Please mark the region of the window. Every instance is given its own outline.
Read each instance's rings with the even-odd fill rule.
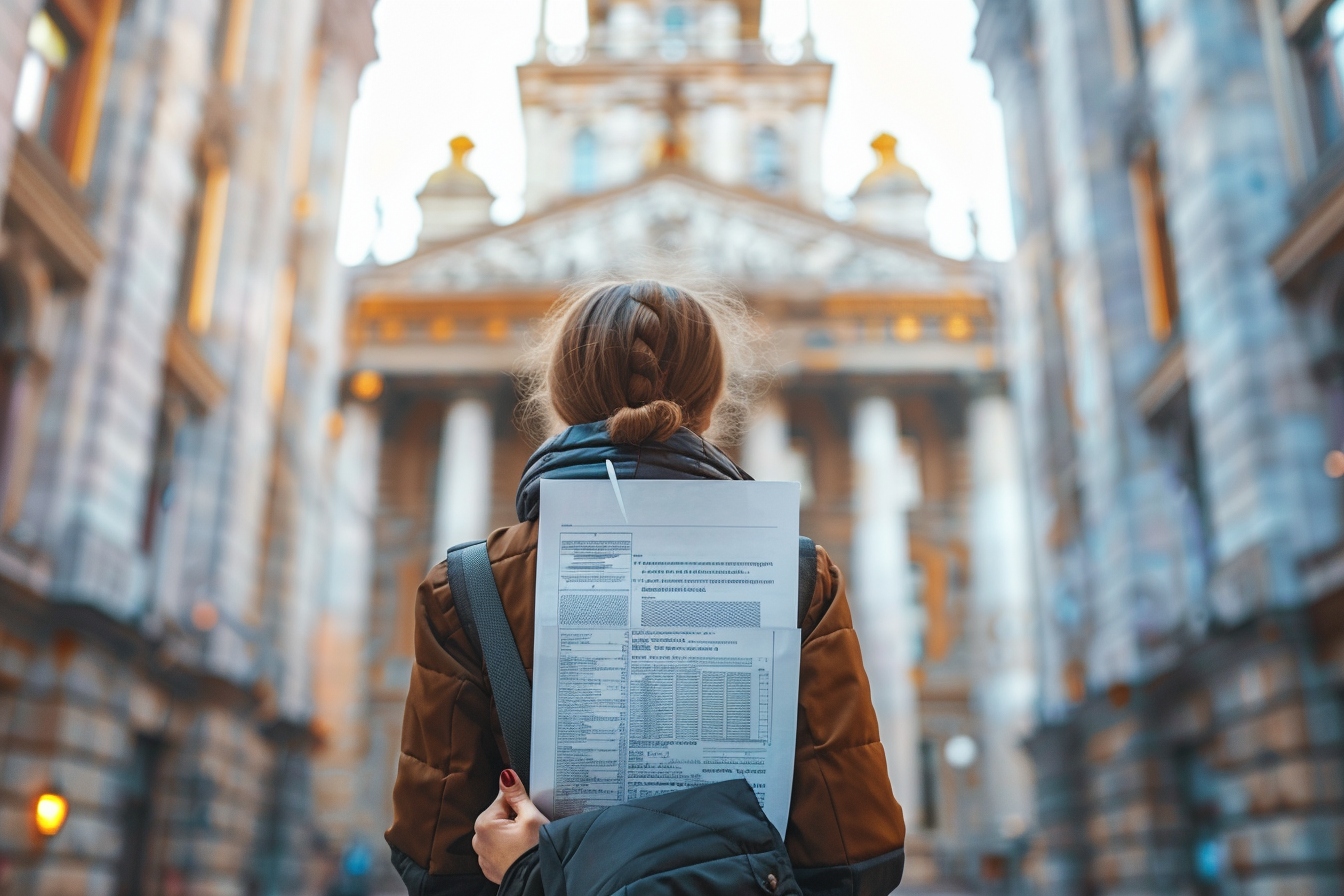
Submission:
[[[1144,280],[1144,289],[1150,334],[1159,342],[1166,341],[1179,325],[1180,310],[1174,257],[1168,231],[1165,195],[1156,144],[1150,141],[1135,156],[1130,166],[1130,179]]]
[[[1225,877],[1223,851],[1219,833],[1220,825],[1219,783],[1213,769],[1193,747],[1184,747],[1177,751],[1175,762],[1186,832],[1188,832],[1187,857],[1188,868],[1195,885],[1194,892],[1200,896],[1216,896],[1223,891],[1220,883]]]
[[[1322,151],[1336,144],[1344,134],[1344,77],[1340,76],[1344,64],[1344,0],[1336,0],[1328,8],[1317,24],[1308,29],[1301,45],[1303,71],[1317,147]]]
[[[1202,483],[1202,471],[1188,385],[1182,384],[1148,420],[1162,465],[1166,490],[1174,504],[1183,564],[1183,583],[1189,598],[1196,599],[1205,592],[1208,572],[1213,566],[1209,509]]]
[[[16,387],[20,377],[25,326],[25,314],[28,298],[21,277],[7,265],[0,268],[0,494],[7,489],[16,452],[16,432],[11,423]]]
[[[150,873],[152,832],[155,819],[154,799],[164,745],[160,739],[137,734],[129,766],[124,771],[121,786],[121,854],[117,869],[117,880],[115,893],[119,896],[134,896],[145,891],[152,881]]]
[[[573,189],[575,193],[590,193],[597,188],[597,164],[598,146],[596,137],[591,129],[584,127],[577,132],[573,140],[573,169],[572,173]]]
[[[80,185],[86,182],[91,169],[120,5],[119,0],[47,0],[29,22],[12,112],[16,126],[49,148],[66,165],[72,181]]]
[[[921,807],[921,824],[924,830],[936,830],[939,825],[938,804],[939,800],[938,777],[938,750],[935,741],[927,737],[921,739],[919,745],[919,759],[922,806]]]
[[[62,26],[49,10],[43,9],[32,19],[27,34],[27,50],[21,66],[14,107],[14,120],[17,127],[27,133],[40,136],[49,144],[63,83],[67,76],[72,58],[78,50],[78,44],[68,28]]]
[[[686,13],[684,7],[677,5],[670,5],[664,12],[664,26],[666,34],[670,37],[679,37],[683,35],[686,29]]]
[[[231,170],[226,149],[207,136],[217,129],[208,122],[202,128],[202,138],[197,151],[195,192],[185,229],[186,244],[179,276],[178,312],[191,332],[199,335],[208,331],[212,320],[231,179]],[[232,87],[241,81],[251,20],[252,0],[223,0],[220,5],[213,38],[212,54],[219,83]]]
[[[1314,373],[1323,388],[1329,439],[1329,449],[1324,459],[1324,472],[1332,479],[1344,479],[1344,295],[1336,294],[1330,318],[1332,337],[1330,350],[1314,363]]]
[[[767,192],[775,191],[782,185],[784,178],[782,147],[778,131],[771,127],[763,127],[757,131],[753,139],[752,156],[752,181],[757,188]]]
[[[143,552],[152,553],[163,521],[174,501],[173,472],[180,426],[186,416],[185,399],[172,383],[166,383],[160,408],[153,451],[141,536]]]
[[[666,61],[678,61],[686,57],[688,48],[686,39],[687,23],[687,16],[684,7],[678,4],[668,6],[665,10],[663,18],[664,33],[660,48],[660,54]]]
[[[205,145],[197,158],[195,191],[184,230],[184,246],[179,278],[178,315],[192,333],[201,334],[208,331],[211,323],[224,233],[231,171],[221,152]]]

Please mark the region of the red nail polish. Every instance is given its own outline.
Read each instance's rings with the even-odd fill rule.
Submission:
[[[500,779],[501,787],[506,788],[514,786],[517,782],[517,778],[513,770],[507,768],[501,772]]]

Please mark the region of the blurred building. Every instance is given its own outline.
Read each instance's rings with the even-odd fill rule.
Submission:
[[[1019,251],[1006,288],[1004,328],[1029,470],[1034,557],[1041,596],[1041,725],[1030,741],[1037,769],[1044,893],[1344,893],[1344,705],[1344,565],[1337,480],[1344,472],[1344,391],[1340,302],[1344,227],[1344,3],[1329,0],[1177,2],[1137,0],[982,0],[977,55],[989,64],[1004,111]]]
[[[4,206],[0,244],[0,894],[72,894],[297,893],[312,882],[311,754],[323,734],[310,726],[313,702],[308,650],[323,586],[338,416],[334,416],[345,283],[332,257],[348,118],[360,71],[373,55],[371,0],[0,0],[0,194]],[[46,788],[64,793],[71,810],[63,831],[44,842],[33,829],[33,801]]]
[[[337,731],[350,719],[369,718],[366,744],[351,737],[343,778],[333,757],[324,806],[350,820],[350,835],[373,839],[389,823],[395,769],[432,764],[433,757],[399,754],[404,698],[413,671],[412,614],[417,585],[449,546],[515,522],[514,491],[534,444],[514,424],[517,396],[512,378],[527,333],[567,281],[600,272],[629,275],[672,268],[718,278],[743,294],[776,345],[777,383],[737,453],[757,477],[803,481],[803,529],[827,547],[846,571],[896,792],[911,828],[907,880],[1004,875],[1018,837],[1030,823],[1030,772],[1021,744],[1032,719],[1031,586],[1017,428],[1003,385],[992,265],[941,258],[929,248],[925,218],[929,193],[886,135],[874,142],[879,163],[855,195],[857,223],[840,223],[821,213],[820,144],[832,73],[805,38],[792,65],[773,58],[758,37],[758,1],[589,3],[590,38],[582,49],[538,44],[535,59],[518,70],[528,153],[527,215],[505,228],[490,224],[491,194],[468,166],[469,139],[455,139],[447,167],[430,177],[419,198],[425,224],[417,254],[400,264],[363,270],[356,280],[346,333],[351,350],[344,437],[352,455],[371,459],[344,467],[335,527],[343,539],[339,616],[370,619],[367,633],[334,637],[319,665],[335,668],[352,656],[368,656],[367,689],[334,690],[318,712]]]

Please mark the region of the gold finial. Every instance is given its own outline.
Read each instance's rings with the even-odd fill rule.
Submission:
[[[869,144],[877,152],[880,164],[884,165],[897,161],[897,153],[898,139],[888,132],[882,132]]]
[[[460,135],[453,138],[449,143],[449,147],[452,154],[451,166],[455,167],[465,167],[465,161],[467,156],[475,147],[474,142],[468,137],[464,135]]]

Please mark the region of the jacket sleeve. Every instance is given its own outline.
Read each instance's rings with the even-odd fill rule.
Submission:
[[[534,847],[517,859],[505,874],[499,885],[497,896],[545,896],[545,892],[540,867],[538,848]]]
[[[786,843],[801,886],[807,894],[887,894],[899,883],[904,862],[905,828],[902,811],[893,794],[870,692],[840,570],[819,546],[817,580],[812,602],[804,618],[794,782]]]
[[[492,725],[493,711],[486,689],[481,661],[461,625],[451,600],[445,563],[438,564],[419,587],[415,606],[414,661],[403,720],[399,760],[393,792],[394,821],[385,836],[393,851],[393,861],[412,896],[442,896],[493,891],[481,872],[471,845],[474,821],[496,796],[495,782],[504,765]]]

